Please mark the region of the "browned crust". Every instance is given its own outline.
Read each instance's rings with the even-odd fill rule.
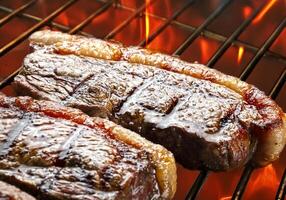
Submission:
[[[79,124],[83,124],[92,128],[96,127],[100,127],[106,130],[113,137],[136,148],[145,150],[146,152],[150,153],[152,161],[155,167],[157,180],[160,187],[161,195],[162,199],[172,199],[175,193],[176,189],[177,176],[176,173],[176,166],[174,158],[171,152],[170,152],[160,145],[154,144],[146,140],[137,134],[122,127],[106,120],[101,120],[98,118],[92,118],[85,114],[80,110],[60,105],[54,102],[48,101],[33,100],[32,98],[28,97],[22,97],[10,98],[3,96],[5,95],[0,94],[0,106],[5,107],[15,106],[25,111],[41,113],[54,118],[60,118],[72,121]]]
[[[66,34],[59,32],[46,30],[42,31],[39,31],[30,36],[30,41],[33,43],[48,45],[53,45],[57,52],[63,54],[73,54],[111,60],[125,60],[132,63],[138,63],[148,65],[175,72],[210,81],[222,85],[231,89],[241,95],[248,104],[254,105],[263,117],[263,120],[256,124],[249,133],[257,137],[258,143],[258,148],[253,157],[253,163],[257,166],[263,166],[278,158],[285,145],[286,137],[286,124],[285,115],[280,107],[270,98],[254,86],[242,81],[235,77],[224,74],[214,69],[207,68],[206,66],[200,64],[188,63],[177,58],[137,47],[126,47],[118,43],[109,42],[94,38],[87,38],[80,36]]]
[[[1,181],[0,182],[0,199],[4,199],[15,200],[35,200],[35,198],[31,196],[17,188],[9,184],[5,183]]]
[[[170,152],[163,148],[159,145],[155,145],[149,141],[140,136],[134,132],[124,128],[108,120],[103,119],[99,118],[95,118],[96,123],[102,124],[104,127],[112,132],[116,139],[126,142],[128,144],[142,148],[151,154],[156,167],[156,175],[159,180],[161,180],[161,188],[164,188],[165,194],[162,194],[162,196],[168,196],[169,193],[173,194],[176,190],[176,184],[173,183],[173,180],[176,180],[176,165],[170,165],[170,163],[174,163],[175,161],[173,157]]]

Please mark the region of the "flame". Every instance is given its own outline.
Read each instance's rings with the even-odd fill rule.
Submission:
[[[245,6],[243,9],[243,15],[244,19],[248,18],[248,17],[252,12],[252,8],[249,6]]]
[[[218,200],[229,200],[233,197],[229,196],[225,196],[227,197],[222,197]]]
[[[248,188],[246,188],[246,194],[244,195],[246,199],[252,199],[253,196],[255,196],[259,195],[260,197],[264,197],[264,199],[268,199],[271,198],[271,193],[275,194],[277,187],[278,189],[279,183],[279,179],[277,175],[276,171],[272,164],[269,165],[263,168],[259,169],[256,169],[260,171],[261,172],[256,175],[258,176],[253,177],[248,184]]]
[[[259,175],[253,182],[251,185],[253,189],[261,187],[271,187],[277,188],[279,184],[279,180],[276,173],[275,169],[272,164],[270,164],[262,169],[262,171]]]
[[[152,32],[152,31],[157,30],[161,26],[163,22],[161,19],[153,17],[150,13],[158,12],[158,10],[155,10],[160,8],[162,11],[162,6],[158,7],[151,5],[151,0],[145,0],[145,3],[150,5],[152,6],[148,6],[148,9],[145,9],[145,24],[142,25],[145,26],[142,30],[142,35],[145,36],[145,40],[147,43],[150,42],[145,48],[151,49],[155,51],[159,51],[171,54],[174,50],[173,48],[174,44],[179,40],[175,36],[175,30],[168,27],[153,40],[152,41],[148,40],[148,38]],[[172,15],[171,14],[170,1],[166,0],[163,1],[164,9],[168,16]],[[166,43],[167,39],[169,41]]]
[[[264,16],[273,6],[277,1],[278,0],[270,0],[270,1],[262,10],[258,15],[253,21],[254,24],[260,21]]]
[[[201,61],[202,63],[206,63],[208,59],[210,54],[208,46],[208,43],[206,39],[202,38],[200,43],[201,53]]]
[[[150,2],[150,0],[145,0],[145,5],[147,5],[145,9],[145,39],[147,44],[148,42],[148,40],[150,29],[149,12],[148,9],[149,6],[148,6]]]
[[[66,12],[61,13],[58,17],[58,19],[63,25],[68,26],[69,26],[69,20],[67,15]]]
[[[244,53],[244,47],[240,46],[238,50],[238,56],[237,60],[238,64],[240,64]]]

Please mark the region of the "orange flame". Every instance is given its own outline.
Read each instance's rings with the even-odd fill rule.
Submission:
[[[277,188],[279,184],[279,180],[276,173],[275,169],[272,164],[270,164],[262,169],[262,171],[259,175],[253,182],[251,185],[253,189],[261,187],[271,187]]]
[[[150,2],[150,0],[145,0],[146,7],[145,10],[145,34],[146,44],[148,41],[149,33],[150,29],[150,25],[149,16],[148,6]]]
[[[257,194],[261,195],[262,194],[265,199],[267,199],[271,198],[271,193],[275,194],[276,190],[279,185],[279,179],[277,175],[276,171],[272,164],[261,169],[257,169],[261,171],[259,172],[257,176],[253,177],[251,181],[249,182],[248,187],[246,190],[246,194],[244,195],[246,199],[250,199],[254,196],[253,195],[257,196]],[[264,191],[264,193],[262,192],[260,191]]]
[[[208,41],[207,43],[206,39],[202,38],[200,43],[201,53],[201,61],[202,63],[206,63],[209,57],[210,53],[209,54]]]
[[[238,50],[238,56],[237,60],[238,64],[240,64],[244,53],[244,47],[240,46]]]
[[[58,19],[63,25],[68,26],[69,26],[69,20],[67,15],[66,12],[62,12],[64,13],[61,13],[61,15],[59,15]]]
[[[148,9],[145,8],[145,24],[142,25],[145,26],[142,30],[142,35],[145,36],[145,40],[147,43],[150,42],[145,48],[148,48],[157,51],[159,51],[167,53],[171,53],[174,51],[173,47],[178,38],[175,37],[175,30],[170,28],[167,28],[153,40],[152,41],[148,40],[148,37],[152,34],[152,30],[158,30],[158,28],[162,25],[163,21],[161,19],[153,17],[151,13],[158,12],[157,8],[162,10],[161,6],[155,7],[157,6],[153,6],[153,2],[157,3],[162,2],[163,2],[164,8],[164,13],[165,11],[169,17],[171,14],[170,1],[166,0],[162,1],[159,1],[145,0],[145,5],[147,5]],[[168,43],[166,43],[166,39],[168,39]]]
[[[225,196],[227,197],[221,197],[220,200],[229,200],[233,197],[229,196]]]
[[[245,20],[252,12],[252,8],[249,6],[245,6],[243,9],[243,16]]]
[[[253,21],[253,23],[256,23],[260,21],[264,16],[271,8],[277,1],[278,0],[270,0],[270,1],[262,10],[258,15]]]

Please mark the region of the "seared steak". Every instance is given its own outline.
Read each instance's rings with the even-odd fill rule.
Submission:
[[[36,199],[26,193],[17,188],[13,186],[8,184],[1,181],[0,182],[0,199],[3,200],[34,200]]]
[[[41,101],[35,101],[29,97],[10,98],[1,96],[0,97],[0,179],[21,188],[41,199],[143,199],[172,199],[176,188],[176,168],[172,154],[161,146],[150,143],[136,134],[108,121],[90,118],[78,110],[57,105],[56,103]]]
[[[20,94],[27,94],[37,98],[58,101],[65,105],[78,108],[93,116],[107,117],[113,121],[131,129],[154,142],[162,144],[174,153],[177,160],[188,168],[197,169],[226,170],[238,167],[251,160],[254,165],[263,166],[278,158],[280,153],[284,148],[286,137],[285,115],[279,106],[263,93],[253,86],[232,77],[198,64],[190,64],[173,57],[134,47],[125,47],[119,44],[107,42],[93,38],[87,38],[49,31],[41,31],[33,34],[30,39],[35,50],[25,58],[22,71],[15,79],[14,84]]]

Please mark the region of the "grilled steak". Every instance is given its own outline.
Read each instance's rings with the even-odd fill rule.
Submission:
[[[29,97],[10,98],[0,95],[0,179],[23,189],[40,199],[137,199],[172,199],[176,188],[176,167],[172,154],[159,145],[153,144],[134,133],[106,120],[93,119],[76,109],[63,107],[52,102],[34,100]]]
[[[263,166],[278,158],[285,145],[286,120],[285,115],[279,106],[262,92],[253,86],[241,81],[234,77],[228,76],[217,71],[198,64],[190,64],[176,58],[136,47],[125,47],[119,44],[92,38],[87,38],[49,31],[40,31],[33,34],[30,38],[34,51],[25,58],[22,71],[14,80],[14,85],[20,94],[27,94],[40,99],[46,99],[60,102],[65,105],[78,108],[93,116],[107,117],[113,121],[133,130],[156,143],[160,143],[173,152],[177,160],[186,167],[193,169],[227,170],[241,166],[250,160],[257,166]]]
[[[34,200],[36,199],[26,193],[15,187],[6,183],[0,181],[0,199],[3,200]]]

